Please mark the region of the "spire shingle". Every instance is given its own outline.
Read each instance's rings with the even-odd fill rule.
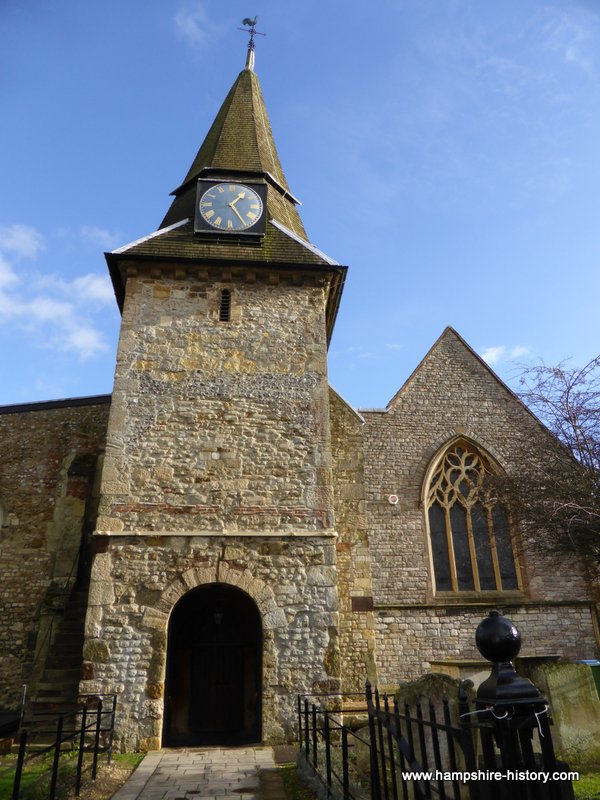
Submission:
[[[174,192],[175,198],[160,227],[170,225],[187,217],[193,218],[197,179],[205,168],[232,173],[241,172],[268,174],[273,179],[270,183],[267,200],[267,213],[305,239],[306,235],[280,163],[258,79],[253,70],[245,68],[238,76],[221,107],[181,186]]]

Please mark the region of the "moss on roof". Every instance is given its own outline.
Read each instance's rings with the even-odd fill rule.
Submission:
[[[269,120],[266,111],[258,79],[255,73],[245,68],[239,75],[224,102],[193,163],[184,180],[184,184],[197,177],[202,168],[207,167],[226,169],[270,172],[285,189],[289,191],[277,153]]]
[[[194,214],[196,180],[205,168],[230,172],[269,173],[281,187],[282,191],[269,192],[267,203],[267,213],[305,239],[306,235],[295,204],[289,196],[289,188],[276,149],[272,131],[257,76],[252,70],[244,69],[237,78],[220,109],[180,188],[175,191],[175,198],[160,227],[168,226]]]
[[[231,237],[226,234],[220,235],[207,234],[202,236],[194,233],[193,219],[186,224],[133,245],[119,254],[121,258],[152,257],[150,258],[214,261],[225,260],[229,262],[263,262],[267,264],[290,264],[324,266],[330,266],[331,262],[295,240],[267,221],[264,237]]]

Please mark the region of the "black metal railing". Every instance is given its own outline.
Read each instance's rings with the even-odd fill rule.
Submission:
[[[364,700],[364,694],[314,694],[298,696],[298,729],[300,746],[305,762],[323,785],[329,796],[341,797],[345,800],[362,800],[366,796],[360,782],[359,771],[356,766],[356,750],[368,751],[370,747],[369,737],[343,724],[344,714],[364,714],[366,719],[367,710]]]
[[[570,796],[568,782],[550,781],[527,781],[519,775],[543,772],[551,774],[567,768],[555,761],[546,703],[502,711],[470,702],[462,684],[454,704],[446,696],[438,703],[417,701],[412,708],[367,685],[362,709],[366,719],[356,730],[343,723],[347,714],[346,695],[299,695],[298,700],[298,734],[303,761],[322,784],[328,796],[345,800],[427,800],[432,797],[447,800],[557,800]]]
[[[441,706],[441,721],[433,701],[415,702],[413,712],[407,702],[401,708],[397,698],[393,696],[391,704],[387,694],[380,698],[379,692],[367,683],[366,698],[369,715],[370,740],[372,749],[373,789],[372,797],[398,800],[400,792],[404,800],[411,796],[427,798],[437,795],[442,798],[451,797],[455,800],[460,800],[463,793],[456,775],[478,770],[472,734],[472,724],[469,720],[470,709],[465,691],[460,686],[457,701],[458,720],[453,723],[449,699],[444,696]],[[478,793],[470,791],[468,796],[475,799]],[[421,773],[421,777],[408,778],[409,773],[415,775]],[[444,778],[445,774],[450,776],[447,782]],[[425,777],[430,772],[431,778]]]
[[[100,756],[106,754],[107,764],[111,764],[114,735],[114,728],[116,708],[116,695],[80,695],[78,702],[71,707],[60,710],[34,712],[17,735],[18,748],[11,799],[24,800],[35,790],[39,796],[40,786],[47,785],[47,800],[56,800],[61,764],[68,758],[74,766],[68,779],[73,783],[76,797],[80,795],[82,779],[85,771],[89,770],[91,779],[96,780]],[[41,774],[33,781],[23,786],[28,770],[42,763],[48,767],[38,770]],[[90,754],[91,758],[85,763],[85,754]]]
[[[355,719],[354,731],[345,722],[345,695],[301,695],[298,699],[298,729],[301,752],[304,762],[325,788],[328,797],[352,800],[368,797],[372,800],[467,800],[573,800],[573,790],[568,765],[556,760],[551,734],[548,703],[532,683],[515,672],[512,661],[520,649],[520,634],[511,621],[494,611],[477,627],[476,644],[481,653],[492,665],[490,676],[479,686],[474,701],[469,699],[463,683],[459,684],[457,698],[451,702],[446,698],[400,705],[397,697],[382,695],[367,682],[365,696],[366,726]],[[333,762],[340,764],[338,772],[331,767]]]

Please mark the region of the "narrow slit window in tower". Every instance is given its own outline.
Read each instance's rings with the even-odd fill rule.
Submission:
[[[231,304],[231,291],[227,289],[222,289],[220,298],[219,317],[219,321],[225,322],[230,320]]]

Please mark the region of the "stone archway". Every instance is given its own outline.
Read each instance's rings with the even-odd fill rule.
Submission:
[[[163,730],[163,744],[169,746],[223,745],[256,742],[261,740],[262,659],[263,637],[260,611],[248,594],[233,586],[220,583],[209,583],[194,589],[183,596],[173,609],[168,628],[165,698],[165,722]]]

